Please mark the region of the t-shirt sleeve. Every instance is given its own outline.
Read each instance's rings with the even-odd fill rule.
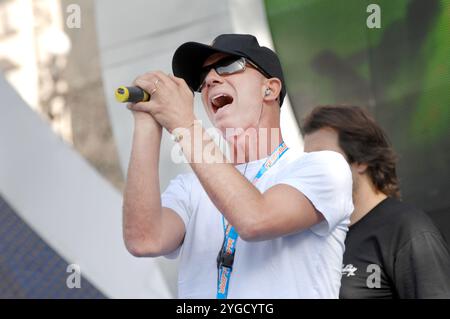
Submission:
[[[183,222],[187,231],[190,218],[192,210],[190,208],[190,203],[189,178],[189,174],[182,174],[171,180],[168,186],[161,196],[161,203],[162,207],[166,207],[171,209],[178,215],[179,215]],[[175,251],[165,256],[170,259],[177,258],[180,252],[181,245]]]
[[[313,232],[320,236],[324,236],[328,234],[337,226],[344,221],[348,219],[353,210],[352,193],[352,180],[350,168],[348,164],[342,155],[336,152],[328,151],[315,152],[307,153],[289,165],[285,176],[278,182],[294,187],[306,196],[317,210],[323,215],[324,220],[310,228]]]
[[[442,236],[436,232],[425,231],[416,235],[399,249],[395,258],[394,274],[393,278],[397,292],[399,298],[413,299],[426,299],[431,298],[435,299],[440,298],[450,299],[450,257],[448,248]]]

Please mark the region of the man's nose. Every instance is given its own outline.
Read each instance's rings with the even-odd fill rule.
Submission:
[[[223,83],[223,78],[217,73],[215,69],[211,69],[205,78],[205,86],[209,87],[208,88],[215,85]]]

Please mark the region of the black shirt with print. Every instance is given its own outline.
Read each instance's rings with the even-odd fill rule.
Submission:
[[[341,299],[360,298],[450,298],[450,256],[448,246],[440,233],[427,215],[419,210],[393,198],[387,198],[380,203],[359,221],[350,227],[345,243],[346,247],[344,256],[340,295]]]

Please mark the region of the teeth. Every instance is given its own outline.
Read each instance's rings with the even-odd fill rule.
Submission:
[[[211,98],[211,101],[213,101],[217,99],[217,98],[224,97],[227,95],[222,93],[217,95],[216,95]]]
[[[214,107],[214,112],[215,112],[220,108],[228,104],[232,103],[233,99],[232,97],[227,94],[223,93],[219,93],[211,97],[210,101],[212,106]]]

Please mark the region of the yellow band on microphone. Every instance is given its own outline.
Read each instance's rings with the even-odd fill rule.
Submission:
[[[129,87],[123,86],[118,87],[115,92],[115,97],[118,102],[125,103],[130,102],[132,103],[145,102],[150,100],[150,96],[147,92],[140,88],[136,86]]]

